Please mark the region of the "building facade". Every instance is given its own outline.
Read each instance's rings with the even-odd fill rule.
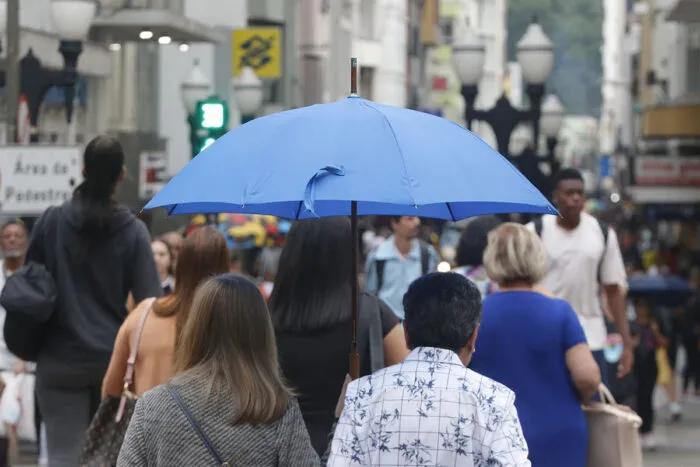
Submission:
[[[473,28],[482,39],[486,48],[486,59],[483,76],[479,84],[479,93],[475,104],[477,108],[490,108],[504,92],[508,68],[506,50],[507,33],[506,29],[507,19],[507,2],[503,0],[440,0],[439,7],[440,37],[438,46],[430,50],[426,72],[428,77],[422,106],[429,109],[439,109],[445,117],[460,124],[464,125],[464,100],[461,95],[461,84],[454,68],[452,49],[456,36],[467,27]],[[495,138],[491,129],[486,123],[475,122],[472,130],[491,145],[495,145]]]
[[[696,21],[700,16],[700,3],[683,0],[654,0],[647,3],[647,8],[632,8],[631,20],[636,26],[639,42],[639,47],[632,59],[636,70],[636,109],[639,115],[637,131],[638,139],[638,150],[631,162],[632,174],[632,185],[629,191],[634,201],[646,205],[676,205],[697,206],[700,201],[700,25]],[[700,219],[700,211],[695,215]]]
[[[349,94],[350,59],[353,55],[358,58],[359,76],[359,93],[364,97],[378,102],[405,107],[409,101],[406,85],[408,73],[406,60],[409,1],[405,0],[351,0],[340,2],[325,0],[300,0],[299,49],[302,70],[300,74],[304,105],[334,101],[345,97]]]

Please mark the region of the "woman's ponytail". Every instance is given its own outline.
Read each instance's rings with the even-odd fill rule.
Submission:
[[[83,217],[83,221],[78,233],[85,246],[89,247],[109,233],[111,227],[112,209],[113,204],[112,197],[118,181],[122,173],[124,164],[124,153],[121,145],[115,138],[108,136],[98,136],[89,142],[84,151],[84,174],[85,180],[75,189],[74,198],[80,205]]]

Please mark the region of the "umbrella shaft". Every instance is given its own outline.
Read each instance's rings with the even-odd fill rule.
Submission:
[[[353,380],[359,378],[359,357],[357,347],[358,303],[358,244],[357,202],[352,200],[351,205],[351,259],[352,269],[350,278],[351,292],[351,313],[352,341],[350,357],[350,375]]]

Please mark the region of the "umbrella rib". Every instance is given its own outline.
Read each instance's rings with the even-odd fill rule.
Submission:
[[[405,157],[397,136],[391,123],[387,116],[377,108],[370,104],[371,101],[366,101],[362,100],[362,103],[377,113],[383,118],[390,130],[397,148],[402,164],[406,178],[408,181],[408,187],[407,191],[409,196],[412,200],[412,204],[417,205],[415,198],[411,192],[410,185],[410,181],[411,179],[409,175]]]
[[[304,200],[300,201],[296,212],[295,219],[298,220],[299,218],[300,212],[303,205],[303,201]]]
[[[448,201],[446,204],[447,207],[453,222],[457,222],[455,221],[457,220],[452,210],[451,205]]]
[[[172,214],[177,207],[179,203],[175,203],[169,210],[168,208],[168,215],[172,215]]]

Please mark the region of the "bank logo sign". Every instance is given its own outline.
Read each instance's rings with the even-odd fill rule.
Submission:
[[[281,28],[267,27],[265,28],[251,28],[232,31],[232,76],[239,76],[245,66],[251,67],[259,78],[264,79],[279,78],[281,75],[282,45]]]

